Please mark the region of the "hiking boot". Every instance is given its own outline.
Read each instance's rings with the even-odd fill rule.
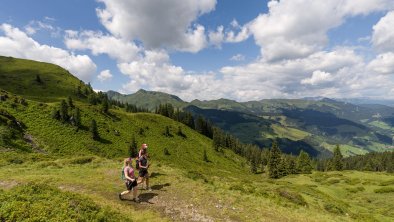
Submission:
[[[120,195],[118,195],[120,200],[123,200],[121,193],[118,194]]]

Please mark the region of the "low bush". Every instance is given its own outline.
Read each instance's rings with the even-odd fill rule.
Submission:
[[[106,208],[100,207],[91,200],[80,195],[68,192],[63,192],[56,188],[51,187],[45,184],[30,183],[23,185],[19,185],[13,188],[9,191],[0,191],[0,221],[130,221],[130,219],[124,217],[119,213]]]

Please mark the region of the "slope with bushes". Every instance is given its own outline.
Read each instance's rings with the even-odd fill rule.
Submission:
[[[99,103],[91,104],[87,98],[95,92],[82,92],[82,96],[76,94],[72,89],[55,95],[43,91],[37,96],[34,90],[18,94],[18,82],[14,82],[2,90],[0,96],[5,99],[0,101],[2,131],[7,132],[14,130],[0,148],[0,220],[10,221],[35,220],[79,220],[124,221],[129,219],[133,221],[256,221],[305,221],[306,217],[309,221],[357,221],[368,220],[388,221],[394,218],[390,203],[394,200],[392,189],[394,175],[385,173],[368,173],[350,171],[323,173],[317,172],[307,175],[292,175],[277,180],[269,179],[264,168],[258,169],[256,174],[250,173],[250,163],[226,148],[216,152],[212,147],[212,140],[198,133],[185,125],[166,117],[150,113],[127,113],[121,108],[114,106],[108,110]],[[152,192],[142,190],[138,192],[142,202],[138,204],[128,200],[120,201],[117,194],[125,188],[120,178],[120,171],[124,157],[128,156],[130,144],[134,135],[138,144],[147,143],[152,165],[150,169]],[[97,124],[98,138],[92,139],[91,124],[93,119]],[[65,88],[74,89],[73,76],[68,76],[69,82],[63,82]],[[43,72],[39,77],[53,83],[52,76]],[[80,114],[81,123],[77,126],[74,114],[78,107]],[[48,210],[52,206],[59,206],[52,215]],[[64,111],[61,106],[63,98],[68,105]],[[32,72],[26,78],[34,79],[36,73]],[[176,132],[182,128],[183,136]],[[6,73],[0,75],[15,75],[16,71],[12,74]],[[18,123],[24,127],[17,128]]]

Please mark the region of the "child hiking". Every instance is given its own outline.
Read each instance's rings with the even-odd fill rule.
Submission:
[[[124,179],[127,190],[122,192],[123,193],[119,193],[119,199],[122,200],[123,200],[123,195],[129,194],[132,190],[133,192],[133,198],[132,200],[136,202],[139,202],[139,200],[137,196],[137,190],[138,192],[137,185],[137,180],[135,176],[133,167],[132,166],[132,159],[130,158],[128,158],[124,160],[124,166],[122,170],[122,179]]]

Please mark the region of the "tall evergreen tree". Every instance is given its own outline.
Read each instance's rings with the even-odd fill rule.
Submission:
[[[67,103],[70,108],[74,108],[73,100],[72,100],[71,96],[68,96]]]
[[[215,127],[213,130],[213,134],[212,145],[215,151],[220,151],[221,143],[221,137],[222,139],[221,133],[219,129]]]
[[[37,74],[36,77],[36,82],[40,84],[42,83],[42,81],[40,77],[41,76]]]
[[[105,96],[102,102],[101,107],[101,111],[104,113],[108,113],[109,109],[109,105],[108,98]]]
[[[270,150],[270,153],[268,161],[268,169],[269,177],[272,178],[280,178],[280,171],[279,166],[281,162],[281,151],[278,146],[276,141],[274,141]]]
[[[129,146],[129,156],[133,158],[136,157],[137,157],[138,153],[138,148],[137,150],[138,145],[136,144],[138,144],[136,140],[135,136],[133,133],[132,139]]]
[[[91,134],[93,140],[99,140],[100,138],[98,131],[98,129],[96,121],[93,119],[91,122],[90,130]]]
[[[64,123],[65,122],[67,121],[69,117],[68,112],[68,106],[65,100],[62,100],[60,104],[60,111],[59,109],[60,115],[60,117]]]
[[[81,120],[80,109],[78,108],[77,107],[74,111],[73,118],[74,116],[74,123],[78,130],[80,128],[81,124]]]
[[[311,158],[310,160],[309,154],[302,150],[301,151],[297,159],[297,165],[296,163],[297,170],[299,173],[306,174],[310,174],[312,171]]]
[[[330,162],[330,166],[331,170],[339,171],[343,170],[343,157],[341,153],[339,145],[336,145],[335,150],[334,148],[334,153],[333,157]]]
[[[96,97],[95,93],[93,93],[88,96],[88,100],[90,104],[95,105],[97,104],[98,100],[97,95]]]

